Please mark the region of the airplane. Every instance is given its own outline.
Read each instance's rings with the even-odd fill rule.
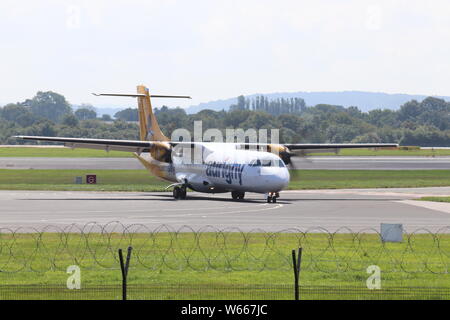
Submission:
[[[288,186],[290,179],[289,171],[287,166],[291,164],[291,157],[301,156],[311,152],[329,152],[344,148],[397,148],[399,144],[381,143],[351,144],[281,144],[259,143],[240,143],[172,141],[164,135],[160,128],[152,109],[151,98],[191,98],[186,96],[151,95],[145,86],[139,85],[135,94],[108,93],[93,94],[97,96],[131,97],[137,98],[138,106],[140,140],[119,140],[63,137],[29,136],[14,136],[19,139],[28,140],[47,141],[63,143],[65,147],[124,151],[131,152],[141,162],[143,166],[155,176],[172,183],[166,189],[173,188],[173,198],[177,200],[187,199],[187,189],[203,193],[222,193],[231,192],[232,200],[243,200],[246,192],[265,194],[267,203],[275,203],[280,196],[280,192]],[[195,149],[201,153],[201,161],[194,162],[186,154]]]

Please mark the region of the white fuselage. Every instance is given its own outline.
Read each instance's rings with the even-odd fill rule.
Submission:
[[[172,167],[171,169],[174,180],[181,183],[187,183],[191,189],[201,192],[216,193],[233,191],[262,193],[279,192],[288,185],[290,177],[289,172],[282,160],[277,155],[268,152],[247,150],[238,150],[236,144],[210,143],[204,143],[193,149],[186,147],[175,147],[172,156]]]

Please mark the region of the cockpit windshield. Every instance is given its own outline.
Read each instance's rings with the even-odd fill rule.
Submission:
[[[280,160],[261,159],[255,159],[250,162],[249,166],[254,167],[285,167],[284,161]]]

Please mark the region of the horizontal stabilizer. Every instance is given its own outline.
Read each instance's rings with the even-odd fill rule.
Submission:
[[[137,93],[139,94],[134,93],[130,94],[110,93],[102,93],[98,94],[96,93],[92,93],[93,95],[98,96],[108,96],[127,97],[146,97],[146,95]],[[189,96],[168,95],[167,95],[150,95],[151,98],[182,98],[191,99],[191,97]]]
[[[127,97],[144,97],[147,95],[143,94],[134,94],[136,93],[130,94],[126,94],[108,93],[102,93],[98,94],[96,93],[92,93],[93,95],[98,96],[110,96]]]

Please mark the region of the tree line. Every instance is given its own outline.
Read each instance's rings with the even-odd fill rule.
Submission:
[[[230,105],[229,111],[243,110],[262,111],[270,114],[275,116],[283,114],[299,114],[305,110],[306,106],[305,101],[300,98],[284,98],[270,99],[262,95],[260,95],[250,99],[245,97],[242,95],[237,98],[237,104]]]
[[[377,109],[362,113],[357,106],[345,108],[341,106],[323,104],[307,107],[302,99],[279,99],[269,100],[262,96],[250,99],[240,96],[235,105],[230,106],[229,111],[203,110],[195,114],[187,114],[182,108],[155,108],[155,114],[164,133],[169,136],[176,128],[185,128],[193,132],[194,121],[203,120],[203,130],[210,128],[217,128],[224,131],[228,128],[257,129],[280,129],[280,139],[282,143],[334,143],[393,142],[405,145],[432,146],[450,146],[450,103],[438,98],[429,97],[420,102],[413,100],[406,103],[397,110]],[[12,144],[25,143],[10,137],[14,135],[37,135],[120,139],[138,139],[137,108],[128,108],[116,113],[114,119],[106,115],[99,118],[91,105],[82,105],[75,111],[62,95],[52,92],[38,92],[36,96],[21,103],[9,104],[0,109],[0,144]]]

